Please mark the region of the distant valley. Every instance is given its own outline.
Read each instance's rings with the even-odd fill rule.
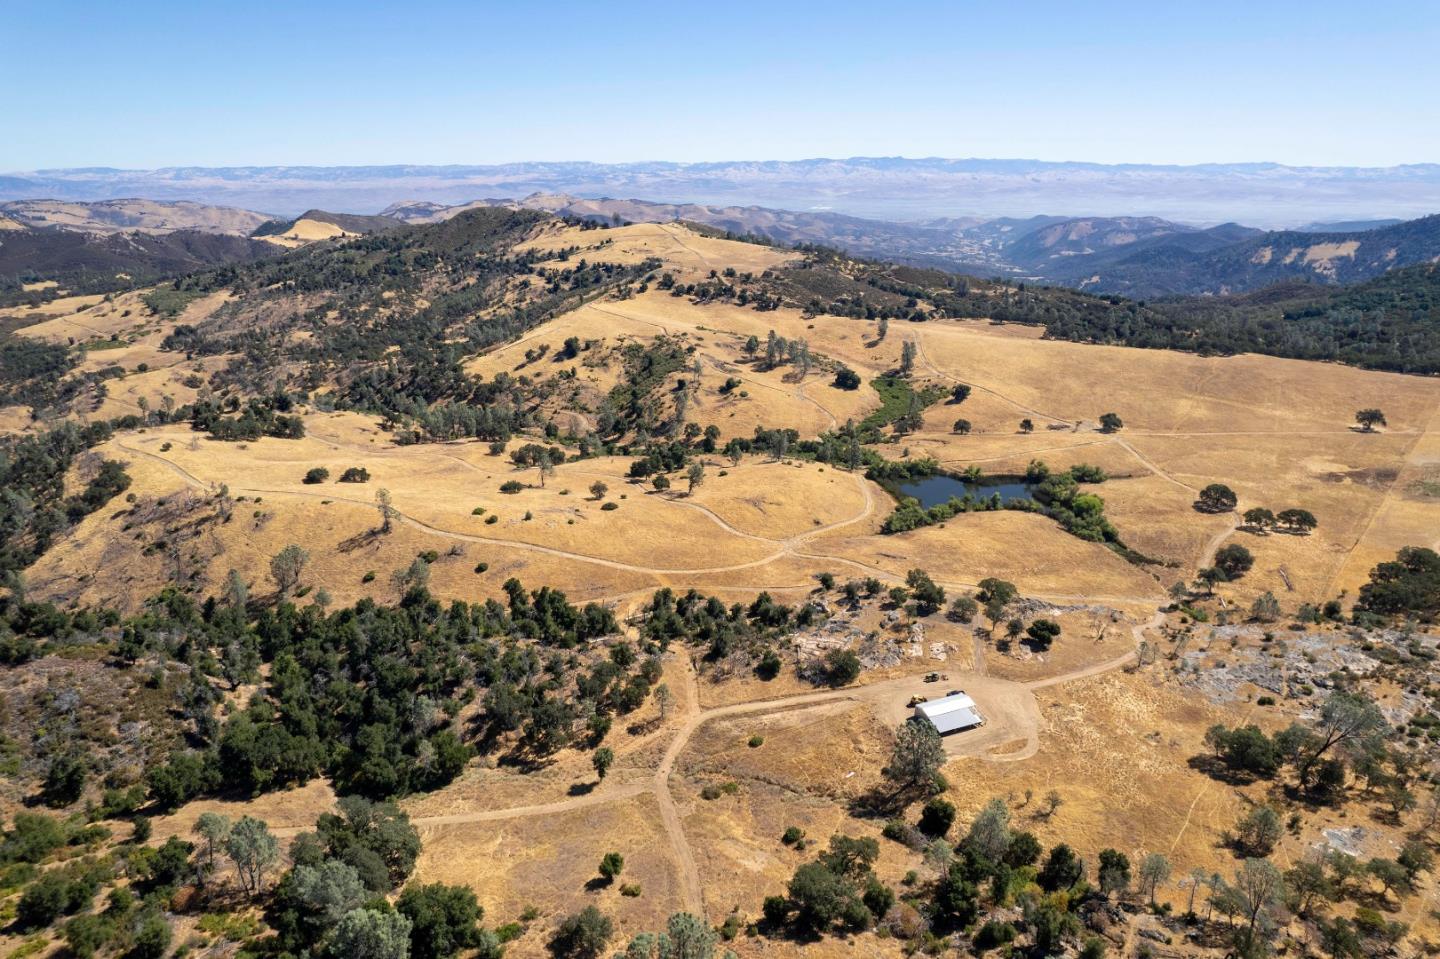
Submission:
[[[312,242],[381,232],[407,224],[439,223],[467,210],[490,207],[530,210],[606,223],[684,221],[792,247],[828,246],[849,254],[1014,281],[1067,286],[1092,292],[1148,299],[1170,296],[1244,294],[1282,282],[1303,281],[1330,285],[1365,281],[1398,267],[1435,262],[1440,256],[1440,215],[1405,221],[1377,220],[1313,224],[1305,230],[1267,231],[1234,223],[1201,227],[1150,216],[994,218],[954,217],[915,222],[877,220],[837,213],[577,196],[564,193],[534,193],[524,197],[479,199],[452,205],[422,200],[394,201],[373,215],[311,209],[293,218],[207,204],[136,199],[93,202],[23,200],[0,204],[8,229],[0,240],[0,276],[20,282],[20,274],[110,270],[153,277],[176,268],[243,260]],[[136,235],[130,243],[116,241],[126,230]],[[228,243],[219,237],[245,238],[246,243]]]

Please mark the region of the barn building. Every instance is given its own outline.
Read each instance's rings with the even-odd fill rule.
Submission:
[[[914,718],[929,721],[942,736],[982,726],[985,722],[972,698],[962,691],[955,691],[944,697],[919,704],[914,707]]]

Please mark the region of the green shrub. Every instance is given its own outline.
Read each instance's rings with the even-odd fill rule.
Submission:
[[[975,948],[982,951],[991,949],[1011,943],[1016,938],[1016,929],[1011,924],[991,919],[986,922],[976,934],[974,941]]]

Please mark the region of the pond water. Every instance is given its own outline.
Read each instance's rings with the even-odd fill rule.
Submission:
[[[1014,499],[1031,499],[1031,488],[1022,481],[971,484],[948,475],[937,475],[900,484],[899,489],[901,495],[917,499],[923,507],[928,508],[947,502],[952,498],[962,499],[968,494],[973,500],[985,500],[998,493],[1003,501]]]

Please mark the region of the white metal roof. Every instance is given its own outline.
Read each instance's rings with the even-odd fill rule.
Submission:
[[[915,708],[916,715],[931,722],[941,734],[967,729],[979,725],[983,720],[974,701],[968,694],[957,693],[942,698],[919,704]]]
[[[974,709],[976,705],[973,699],[969,695],[962,692],[958,692],[947,696],[919,704],[916,708],[928,718],[940,714],[962,709]]]

